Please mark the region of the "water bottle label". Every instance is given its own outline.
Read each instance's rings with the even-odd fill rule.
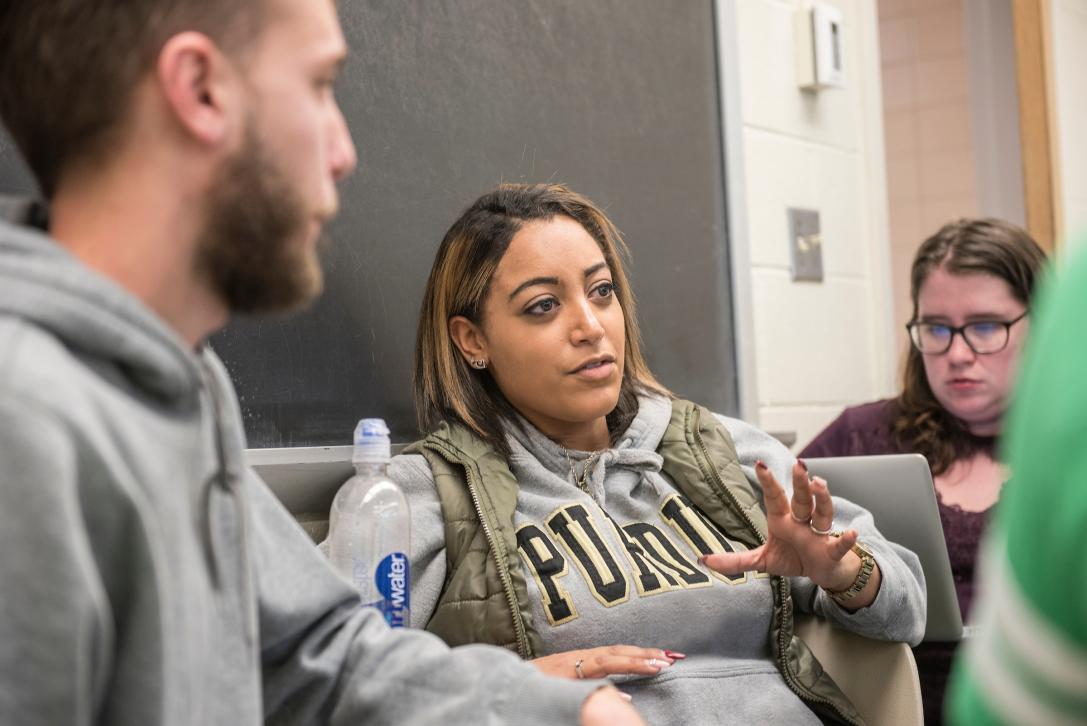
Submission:
[[[383,613],[388,624],[393,627],[404,627],[409,625],[410,603],[410,580],[409,573],[410,565],[407,556],[401,552],[392,552],[379,563],[375,573],[375,584],[380,597],[375,606]]]

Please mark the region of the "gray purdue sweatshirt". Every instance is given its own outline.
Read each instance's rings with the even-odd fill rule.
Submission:
[[[332,569],[259,478],[245,466],[243,431],[235,394],[220,362],[206,347],[195,353],[135,297],[85,267],[41,232],[0,222],[0,722],[5,726],[87,724],[158,726],[304,724],[576,723],[582,701],[598,684],[550,679],[502,649],[475,646],[452,651],[436,638],[418,631],[392,631]]]
[[[689,656],[651,678],[615,678],[650,724],[784,723],[819,724],[819,720],[789,689],[773,663],[768,635],[772,604],[768,577],[757,572],[726,578],[697,565],[698,552],[690,543],[690,522],[701,522],[661,469],[662,458],[655,452],[670,419],[671,402],[659,397],[641,397],[638,415],[615,447],[603,453],[592,468],[586,494],[577,487],[571,475],[571,460],[580,468],[586,452],[566,452],[524,421],[522,428],[508,427],[513,471],[519,484],[515,522],[534,618],[547,654],[621,643],[681,651]],[[926,586],[915,554],[882,538],[868,512],[842,498],[835,498],[836,526],[857,529],[879,563],[883,578],[879,594],[871,606],[850,614],[806,578],[792,578],[794,598],[800,612],[815,613],[863,636],[918,643],[924,633]],[[413,624],[424,627],[435,607],[446,573],[441,513],[427,461],[417,454],[394,457],[389,473],[408,492],[413,514]],[[732,435],[746,475],[758,490],[753,465],[760,457],[789,490],[792,455],[773,438],[740,421],[719,416]],[[646,591],[617,536],[616,525],[656,557],[676,564],[676,584]]]

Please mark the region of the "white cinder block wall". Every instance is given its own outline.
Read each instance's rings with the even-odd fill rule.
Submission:
[[[796,451],[848,405],[892,394],[895,370],[889,261],[890,255],[880,87],[879,28],[873,0],[829,0],[843,12],[846,87],[813,93],[800,90],[796,84],[794,15],[806,0],[735,0],[721,4],[724,12],[732,14],[740,103],[745,231],[740,229],[734,244],[747,244],[734,258],[746,262],[748,278],[735,286],[741,296],[749,283],[749,300],[737,302],[741,315],[748,311],[747,339],[739,339],[740,359],[748,364],[740,386],[748,393],[747,417],[756,411],[758,425],[771,432],[796,432]],[[821,216],[824,280],[820,283],[791,281],[787,207],[817,208]]]
[[[1087,2],[1083,0],[1050,0],[1050,27],[1054,123],[1055,148],[1057,159],[1057,193],[1060,216],[1060,228],[1069,243],[1083,245],[1087,234],[1087,136],[1083,133],[1087,125],[1087,83],[1083,78],[1087,63]]]

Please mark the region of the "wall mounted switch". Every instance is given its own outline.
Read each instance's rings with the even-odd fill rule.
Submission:
[[[828,88],[840,88],[845,86],[843,14],[839,8],[820,2],[810,3],[804,2],[796,11],[794,27],[797,82],[800,88],[809,91],[817,91]]]
[[[788,208],[792,280],[797,281],[806,281],[821,282],[823,278],[823,271],[821,250],[822,246],[819,212],[816,210]]]

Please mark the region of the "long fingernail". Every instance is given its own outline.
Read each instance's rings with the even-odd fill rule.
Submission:
[[[808,465],[806,463],[803,459],[797,459],[797,463],[801,466],[804,471],[807,472],[809,471]]]
[[[687,657],[685,654],[679,652],[668,650],[663,651],[667,657],[676,660],[681,660]]]
[[[667,668],[670,664],[666,661],[657,659],[648,659],[647,664],[650,667],[661,669]]]
[[[619,696],[630,703],[633,700],[631,695],[621,691],[619,691]]]

